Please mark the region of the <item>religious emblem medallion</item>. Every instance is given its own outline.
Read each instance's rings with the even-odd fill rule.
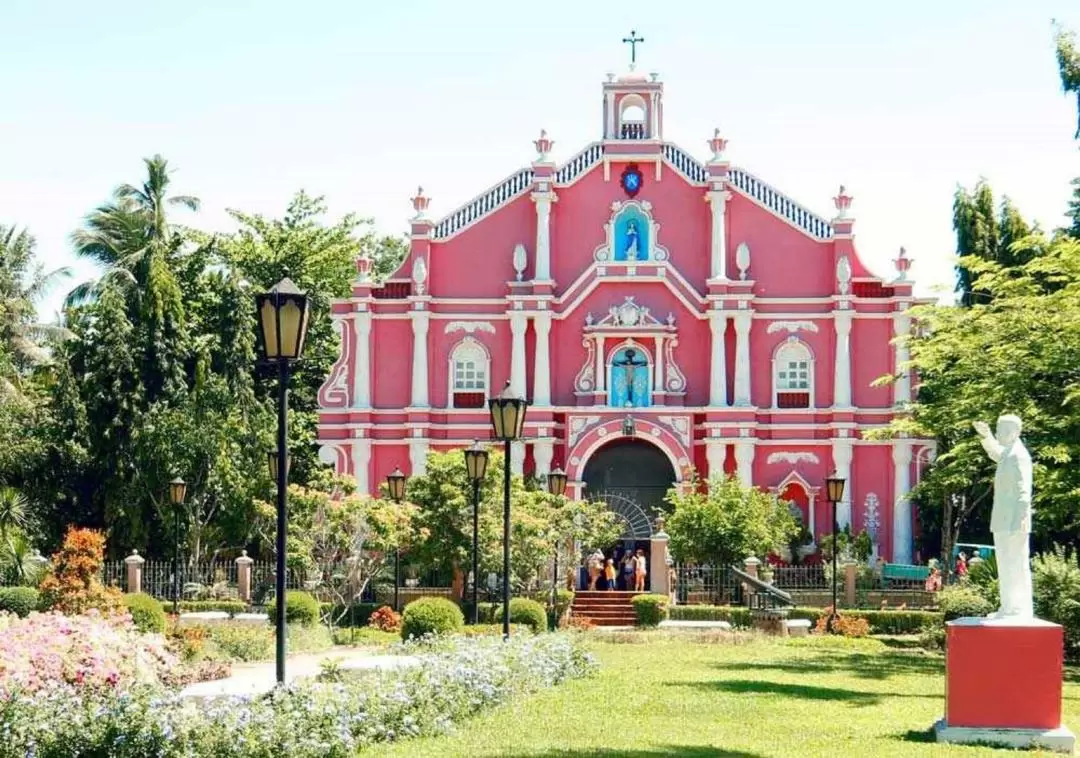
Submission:
[[[626,194],[632,198],[636,196],[642,187],[643,181],[643,176],[636,163],[632,163],[625,168],[621,175],[620,185]]]

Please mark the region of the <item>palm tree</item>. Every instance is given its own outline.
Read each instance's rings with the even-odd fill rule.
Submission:
[[[111,201],[99,207],[87,217],[84,228],[74,231],[71,239],[77,254],[101,265],[105,270],[100,280],[79,285],[67,296],[66,305],[79,305],[94,299],[102,286],[111,281],[124,285],[136,308],[154,278],[155,258],[168,260],[176,254],[181,240],[168,222],[166,209],[171,206],[182,206],[194,211],[199,209],[199,199],[189,196],[166,196],[171,181],[167,162],[160,154],[144,160],[148,176],[140,187],[124,183],[115,189]]]
[[[51,357],[48,346],[69,336],[68,330],[59,324],[44,324],[37,319],[36,304],[44,294],[62,279],[66,279],[71,274],[65,267],[47,273],[33,266],[35,241],[27,230],[0,226],[0,398],[23,400],[22,380],[26,373],[48,363]]]

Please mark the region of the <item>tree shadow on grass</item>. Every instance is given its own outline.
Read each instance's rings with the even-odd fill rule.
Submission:
[[[781,683],[758,680],[718,680],[710,682],[670,682],[667,686],[691,687],[696,689],[746,694],[778,695],[806,700],[842,702],[858,707],[865,707],[877,705],[886,697],[921,698],[940,696],[890,693],[886,696],[876,693],[841,688]]]
[[[795,660],[772,663],[715,663],[713,667],[722,670],[753,672],[768,670],[802,674],[844,673],[861,679],[882,680],[895,676],[914,674],[944,674],[943,662],[940,658],[882,653],[877,655],[855,654],[828,654],[805,660]]]
[[[921,730],[908,730],[904,732],[889,736],[893,739],[907,742],[928,743],[936,742],[936,737],[932,728]]]
[[[512,754],[507,758],[668,758],[677,756],[681,758],[765,758],[761,754],[709,746],[683,745],[672,745],[645,749],[607,749],[601,748],[579,749],[554,749],[537,752],[521,752]]]

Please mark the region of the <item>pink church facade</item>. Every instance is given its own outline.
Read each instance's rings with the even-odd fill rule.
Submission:
[[[571,495],[650,492],[653,506],[668,485],[683,486],[694,469],[702,478],[726,473],[790,499],[815,540],[831,532],[831,506],[824,500],[824,478],[834,470],[849,481],[839,522],[871,533],[879,554],[894,562],[911,562],[914,518],[907,495],[933,453],[933,443],[921,439],[869,440],[864,432],[887,424],[911,397],[911,381],[897,369],[907,361],[905,348],[891,341],[912,328],[908,308],[916,303],[902,248],[888,281],[869,272],[856,253],[850,196],[840,187],[832,219],[821,218],[727,159],[727,141],[716,131],[704,162],[663,138],[663,83],[632,72],[604,83],[599,139],[559,165],[549,158],[553,143],[544,133],[534,142],[535,160],[439,221],[428,216],[430,199],[420,190],[413,199],[409,256],[397,272],[381,284],[370,280],[370,261],[359,260],[351,297],[331,306],[343,347],[320,395],[319,456],[373,494],[395,466],[412,475],[423,471],[428,451],[462,448],[491,434],[486,400],[507,385],[530,400],[524,441],[513,446],[512,465],[517,472],[542,476],[557,465],[567,470]],[[642,506],[634,535],[646,539],[655,514]],[[872,386],[875,378],[901,374],[892,386]]]

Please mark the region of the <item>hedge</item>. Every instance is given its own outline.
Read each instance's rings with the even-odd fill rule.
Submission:
[[[927,623],[941,623],[942,617],[941,612],[920,610],[873,610],[840,609],[845,616],[866,619],[870,626],[870,634],[918,634]],[[727,621],[734,626],[743,627],[750,626],[752,616],[748,608],[737,606],[670,606],[669,615],[672,620],[719,621]],[[813,608],[792,608],[787,616],[792,619],[806,619],[814,622],[825,613],[825,609]]]
[[[521,624],[530,627],[535,634],[547,631],[548,627],[547,614],[544,607],[538,602],[529,598],[519,597],[511,599],[509,606],[510,624]],[[502,606],[498,606],[497,621],[500,625],[503,620]]]
[[[124,604],[132,618],[134,625],[140,632],[161,634],[165,633],[166,621],[166,615],[160,603],[150,595],[145,593],[138,593],[134,594],[125,594],[123,598]]]
[[[636,625],[640,627],[655,627],[668,618],[669,596],[661,594],[640,594],[633,597],[631,602],[635,613]]]
[[[0,587],[0,611],[10,612],[20,617],[26,617],[32,612],[39,610],[41,601],[39,591],[31,587]]]
[[[205,601],[180,601],[179,606],[180,613],[199,612],[224,612],[232,616],[247,612],[249,608],[248,604],[241,601],[229,600],[209,600]],[[161,606],[165,612],[171,614],[173,606],[172,601],[162,601]]]
[[[335,626],[342,627],[363,627],[368,625],[371,615],[386,603],[355,602],[350,606],[325,602],[320,604],[320,612],[323,619],[331,617],[336,621]]]
[[[320,622],[320,604],[310,593],[299,591],[287,591],[286,596],[286,605],[285,610],[286,622],[290,624],[296,623],[305,626],[314,626]],[[267,604],[267,612],[270,622],[274,623],[276,616],[276,599]]]

